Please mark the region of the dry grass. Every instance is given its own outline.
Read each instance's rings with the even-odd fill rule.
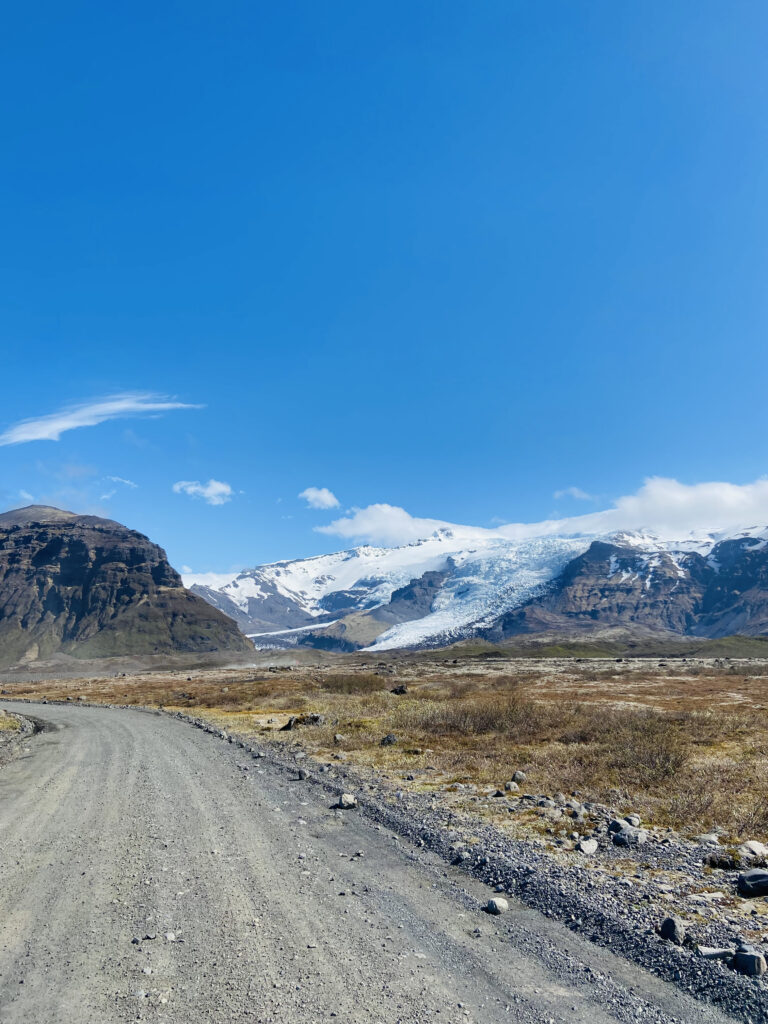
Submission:
[[[18,731],[20,727],[20,724],[16,718],[10,715],[4,714],[0,711],[0,732],[7,732]]]
[[[640,813],[646,820],[695,832],[719,828],[731,839],[768,837],[768,667],[764,662],[715,663],[595,662],[553,661],[449,664],[443,659],[394,662],[395,670],[376,671],[365,659],[350,659],[343,672],[331,666],[257,672],[241,669],[6,685],[12,695],[62,697],[171,707],[206,716],[223,727],[268,738],[294,713],[320,712],[327,723],[289,734],[321,758],[338,754],[381,771],[422,790],[445,790],[452,781],[471,781],[480,786],[501,786],[518,767],[527,772],[526,790],[536,793],[578,792],[582,800],[593,800]],[[392,731],[399,740],[395,746],[381,747],[381,738]],[[391,688],[406,682],[406,696],[392,695]]]

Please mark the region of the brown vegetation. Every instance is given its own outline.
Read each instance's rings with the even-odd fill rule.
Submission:
[[[377,671],[363,658],[351,659],[343,672],[333,666],[259,671],[241,669],[142,675],[127,677],[6,685],[13,694],[174,707],[202,715],[227,728],[276,740],[297,739],[317,757],[339,757],[381,770],[398,784],[443,793],[454,781],[473,782],[480,788],[502,786],[516,768],[527,772],[526,792],[551,795],[560,791],[639,813],[647,820],[697,832],[719,827],[732,839],[768,836],[768,665],[764,662],[577,662],[572,660],[497,662],[398,661]],[[278,731],[291,714],[322,713],[326,723],[283,734]],[[393,732],[399,742],[382,748],[381,738]],[[472,805],[480,812],[491,813],[492,802]],[[397,696],[390,689],[405,682],[409,691]]]

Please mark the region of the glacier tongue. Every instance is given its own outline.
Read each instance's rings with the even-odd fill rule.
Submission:
[[[563,538],[559,537],[543,537],[519,542],[501,541],[488,544],[482,552],[463,553],[454,556],[456,567],[437,596],[431,613],[419,619],[398,624],[379,636],[369,650],[376,651],[413,646],[437,640],[448,642],[460,638],[468,627],[489,621],[530,598],[542,586],[560,573],[570,560],[587,550],[594,537]]]

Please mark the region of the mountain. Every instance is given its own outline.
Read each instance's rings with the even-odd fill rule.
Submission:
[[[730,535],[692,534],[679,539],[640,532],[572,536],[544,535],[511,539],[489,530],[439,529],[426,539],[398,548],[362,547],[329,555],[265,565],[220,579],[187,578],[192,590],[235,619],[260,648],[306,646],[343,651],[433,647],[476,636],[498,643],[515,636],[547,633],[584,634],[609,627],[662,635],[720,637],[733,634],[768,635],[768,530],[756,527]]]
[[[596,626],[618,626],[684,635],[714,638],[738,634],[755,636],[768,634],[768,531],[759,530],[715,542],[708,551],[638,550],[621,537],[606,541],[594,541],[585,553],[574,559],[544,591],[499,617],[491,626],[477,631],[486,639],[499,641],[513,636],[550,631],[570,633],[592,631]]]
[[[142,535],[115,522],[94,516],[83,516],[44,506],[32,506],[0,515],[0,663],[6,665],[66,654],[82,659],[115,656],[176,653],[191,654],[218,651],[246,653],[253,650],[233,621],[184,588],[179,574],[169,565],[165,552]]]

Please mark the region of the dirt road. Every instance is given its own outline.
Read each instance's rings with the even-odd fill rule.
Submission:
[[[493,919],[479,910],[492,892],[351,811],[335,811],[321,788],[292,780],[239,750],[171,718],[132,711],[46,705],[25,708],[51,727],[31,741],[27,753],[0,771],[0,1023],[9,1024],[104,1024],[141,1020],[186,1024],[362,1022],[558,1022],[600,1024],[616,1021],[669,1021],[720,1024],[730,1019],[513,901],[508,914]]]

